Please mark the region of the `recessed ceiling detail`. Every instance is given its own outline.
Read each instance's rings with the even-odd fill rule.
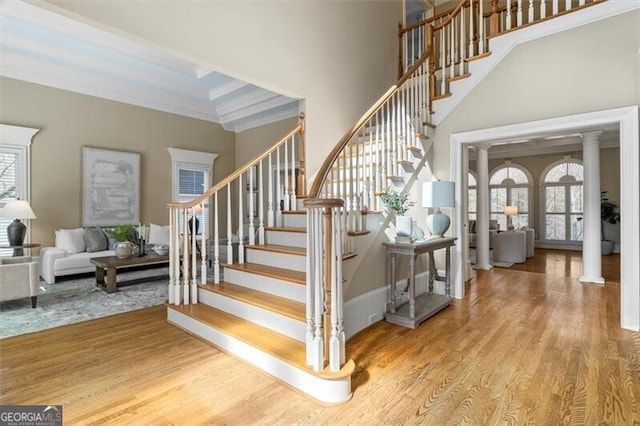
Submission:
[[[20,80],[208,121],[219,123],[227,130],[237,132],[299,115],[299,100],[279,94],[175,57],[155,49],[21,1],[4,2],[0,3],[0,75]]]

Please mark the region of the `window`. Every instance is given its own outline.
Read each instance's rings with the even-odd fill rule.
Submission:
[[[218,154],[195,151],[173,148],[169,148],[172,160],[172,180],[173,184],[172,199],[176,202],[187,202],[192,200],[207,191],[212,185],[213,163]],[[199,224],[198,233],[201,234],[209,231],[204,229],[205,223],[209,224],[209,206],[206,204],[204,210],[196,215]],[[183,216],[181,212],[178,219],[180,232],[183,233]]]
[[[473,173],[469,171],[468,176],[468,220],[475,220],[477,217],[477,184],[476,179]]]
[[[0,124],[0,208],[3,208],[6,202],[18,199],[30,201],[29,171],[30,167],[30,146],[32,138],[39,129],[34,129]],[[8,245],[6,229],[12,220],[11,218],[0,218],[0,245]],[[13,251],[9,249],[0,249],[0,256],[11,256]],[[29,241],[30,220],[24,221],[27,228],[27,236],[25,242]]]
[[[501,229],[507,229],[507,218],[504,214],[504,207],[510,205],[516,205],[518,208],[518,215],[512,217],[512,224],[517,229],[524,226],[529,226],[530,184],[532,180],[529,173],[523,166],[506,161],[504,164],[498,167],[491,173],[489,181],[490,191],[490,218],[498,221]]]
[[[546,240],[561,241],[582,241],[583,235],[582,221],[583,205],[583,165],[577,160],[566,156],[561,160],[551,164],[543,174],[544,219],[543,223],[545,227],[544,235]]]

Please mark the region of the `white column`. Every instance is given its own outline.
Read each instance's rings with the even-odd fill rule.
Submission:
[[[583,145],[583,165],[584,169],[583,190],[583,245],[581,282],[590,283],[605,284],[602,276],[601,253],[601,231],[600,208],[600,155],[599,138],[603,131],[582,133]]]
[[[476,239],[476,269],[480,269],[487,270],[491,269],[490,256],[489,231],[489,191],[488,168],[488,147],[484,146],[482,147],[477,147],[476,163],[477,181],[477,188]]]

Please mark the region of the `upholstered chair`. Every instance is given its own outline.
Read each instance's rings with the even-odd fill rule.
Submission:
[[[19,257],[12,257],[0,258],[0,301],[12,300],[29,297],[31,298],[32,309],[36,307],[37,301],[39,277],[39,272],[38,263],[31,261],[31,256],[21,256]]]

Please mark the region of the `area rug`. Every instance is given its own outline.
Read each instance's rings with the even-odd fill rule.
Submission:
[[[96,286],[94,274],[88,274],[74,277],[74,279],[63,279],[55,284],[40,283],[40,293],[37,300],[37,307],[32,310],[30,298],[9,301],[0,303],[0,338],[24,334],[88,320],[150,307],[165,303],[167,299],[168,283],[168,267],[154,268],[118,273],[118,283],[126,284],[110,295]]]

